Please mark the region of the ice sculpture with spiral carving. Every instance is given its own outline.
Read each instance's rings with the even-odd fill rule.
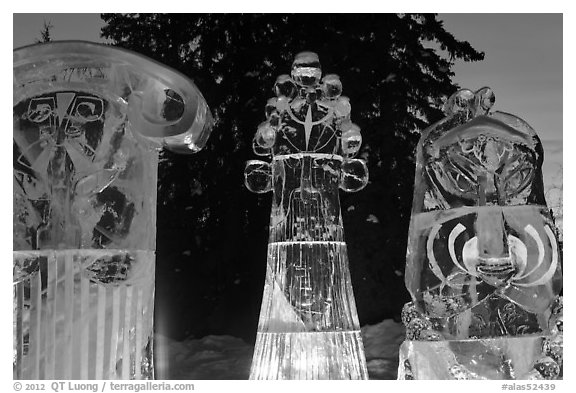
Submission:
[[[64,41],[20,48],[14,51],[13,130],[13,249],[13,377],[17,379],[153,379],[153,329],[157,175],[158,149],[164,146],[181,153],[194,153],[202,148],[211,131],[212,121],[206,102],[191,80],[171,69],[130,51],[86,42]]]

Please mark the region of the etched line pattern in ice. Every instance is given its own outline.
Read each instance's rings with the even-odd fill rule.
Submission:
[[[154,251],[89,250],[37,251],[14,251],[14,379],[153,379],[152,358],[152,321],[154,290]]]
[[[267,274],[253,364],[250,379],[367,379],[366,363],[363,353],[363,347],[348,267],[346,244],[342,242],[309,241],[305,242],[279,242],[269,244]]]
[[[361,142],[360,128],[350,121],[350,104],[348,98],[341,96],[342,86],[338,76],[330,74],[321,79],[322,74],[318,56],[311,52],[302,52],[294,58],[291,75],[279,75],[275,87],[277,97],[269,100],[266,107],[267,120],[258,127],[253,145],[256,155],[271,155],[271,163],[253,159],[246,164],[245,183],[248,189],[257,193],[272,191],[273,195],[270,224],[267,271],[255,351],[250,375],[250,379],[367,379],[366,365],[350,276],[339,201],[339,189],[352,192],[361,190],[368,182],[367,168],[363,161],[353,158],[358,152]]]
[[[280,243],[270,243],[268,247],[268,268],[259,327],[260,332],[334,331],[357,330],[359,327],[346,254],[346,244],[342,242],[301,242],[295,243],[284,242]]]
[[[304,380],[315,379],[368,379],[361,338],[360,330],[352,331],[281,333],[258,333],[255,349],[259,353],[255,353],[251,379],[300,379]]]

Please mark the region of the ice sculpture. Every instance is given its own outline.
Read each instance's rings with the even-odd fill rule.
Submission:
[[[399,379],[552,379],[561,376],[562,356],[562,300],[559,296],[562,286],[560,254],[555,227],[545,201],[542,176],[543,149],[535,131],[520,118],[503,112],[489,112],[495,100],[491,89],[483,88],[475,92],[464,89],[450,97],[444,108],[446,117],[424,131],[418,145],[414,198],[408,245],[405,281],[413,301],[405,306],[402,316],[408,335],[400,350]]]
[[[361,146],[360,128],[350,121],[350,104],[347,97],[341,96],[342,85],[337,75],[330,74],[321,79],[320,64],[316,53],[302,52],[295,57],[291,74],[278,76],[275,86],[276,98],[271,98],[266,106],[266,120],[258,127],[253,144],[255,154],[272,157],[272,163],[255,160],[247,162],[245,173],[245,182],[248,189],[258,193],[273,191],[266,280],[250,379],[367,379],[367,369],[350,277],[339,202],[338,188],[351,192],[361,190],[368,182],[368,171],[364,162],[353,158]]]
[[[202,148],[210,132],[212,120],[204,99],[189,79],[162,65],[132,52],[98,44],[70,41],[30,46],[14,50],[13,131],[13,283],[14,342],[13,375],[15,379],[153,379],[152,358],[156,198],[158,150],[163,146],[181,153],[193,153]]]

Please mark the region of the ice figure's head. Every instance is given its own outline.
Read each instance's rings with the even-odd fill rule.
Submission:
[[[301,52],[295,56],[292,66],[291,76],[295,82],[302,86],[315,86],[319,83],[322,73],[318,55],[313,52]]]
[[[312,52],[304,52],[297,54],[292,66],[291,76],[285,74],[278,77],[274,87],[276,97],[269,100],[266,109],[267,120],[259,126],[255,139],[256,154],[266,154],[281,155],[305,153],[334,154],[351,158],[358,152],[361,142],[360,128],[350,121],[351,108],[348,98],[341,96],[342,84],[338,75],[330,74],[321,79],[322,75],[318,55]]]
[[[545,202],[542,175],[543,149],[536,132],[519,117],[501,112],[490,112],[495,97],[490,88],[484,88],[475,92],[465,89],[457,92],[449,98],[444,107],[446,117],[424,131],[418,145],[415,191],[410,232],[406,279],[407,285],[413,296],[428,313],[437,316],[456,313],[473,306],[493,295],[510,300],[528,310],[544,310],[561,288],[560,264],[554,226]]]

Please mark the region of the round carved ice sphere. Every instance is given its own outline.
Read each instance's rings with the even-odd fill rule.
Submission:
[[[359,150],[361,146],[362,142],[362,136],[359,127],[351,122],[347,122],[342,125],[342,130],[341,143],[343,155],[349,157],[353,157]]]
[[[445,114],[450,115],[454,114],[473,108],[476,98],[475,93],[468,89],[461,89],[452,95],[448,100],[444,106],[443,110]]]
[[[323,84],[322,85],[322,89],[326,98],[331,99],[335,99],[341,96],[342,90],[342,84],[338,75],[330,74],[325,76],[322,80]]]
[[[276,104],[277,106],[277,98],[273,97],[275,98],[270,98],[267,102],[266,106],[265,107],[265,115],[268,120],[272,114],[277,113]]]
[[[368,168],[363,160],[355,159],[349,159],[342,162],[341,170],[340,187],[342,190],[350,192],[355,192],[364,188],[368,182]]]
[[[244,174],[246,187],[251,191],[257,193],[264,193],[270,191],[272,187],[271,174],[272,173],[270,164],[266,162],[258,160],[251,160],[246,163]]]
[[[340,97],[339,97],[334,108],[335,112],[335,115],[339,118],[346,118],[350,116],[351,109],[351,105],[349,101],[348,97],[342,96]]]
[[[278,76],[276,81],[274,87],[275,94],[279,97],[283,97],[292,98],[296,95],[296,86],[294,82],[289,75],[285,74]]]
[[[264,148],[271,148],[274,144],[276,136],[276,132],[271,126],[268,122],[264,122],[259,125],[256,135],[256,143],[260,146]]]

